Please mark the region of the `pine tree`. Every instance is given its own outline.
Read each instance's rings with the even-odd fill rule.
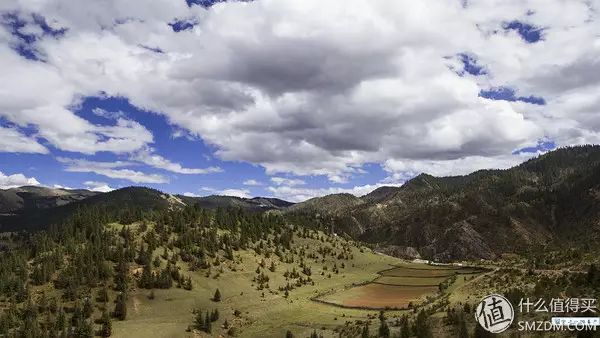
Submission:
[[[381,320],[379,330],[379,337],[385,338],[389,338],[390,336],[390,330],[386,320]]]
[[[289,329],[286,333],[286,338],[294,338],[294,337],[291,331]]]
[[[368,324],[365,324],[365,325],[362,330],[361,337],[362,338],[369,338],[369,328]]]
[[[110,337],[112,334],[112,325],[110,317],[105,309],[103,312],[101,320],[102,325],[101,328],[101,332],[100,332],[102,337]]]
[[[218,309],[216,309],[212,312],[211,317],[211,321],[214,322],[218,320],[219,318],[219,313]]]
[[[88,320],[82,319],[84,320],[79,321],[78,325],[75,328],[75,332],[74,336],[81,338],[92,338],[94,335],[93,328],[91,324]]]
[[[202,311],[198,309],[197,308],[195,315],[194,323],[194,327],[199,330],[204,330],[205,328],[205,323]]]
[[[209,311],[207,310],[205,318],[205,329],[204,331],[208,333],[211,333],[212,329],[212,326],[210,318]]]
[[[31,298],[28,298],[28,303],[27,303],[23,313],[23,324],[20,330],[20,336],[28,338],[35,338],[40,336],[41,332],[40,327],[37,316],[37,310],[35,306],[31,300]]]
[[[217,288],[215,292],[212,300],[216,302],[220,302],[221,300],[221,294],[219,289]]]
[[[126,293],[122,293],[117,296],[117,298],[114,311],[113,316],[119,319],[120,320],[125,320],[127,315],[126,296],[127,298]]]
[[[401,320],[401,324],[400,335],[401,338],[409,338],[410,336],[410,329],[408,323],[408,317],[405,315],[404,315]]]
[[[61,307],[58,311],[54,325],[55,329],[60,332],[64,332],[66,324],[66,316],[64,311]]]
[[[417,316],[415,324],[415,335],[420,338],[428,338],[432,336],[429,325],[427,315],[424,310],[421,310]]]
[[[91,297],[86,297],[84,301],[83,310],[83,314],[84,318],[90,318],[94,311]]]
[[[469,337],[468,330],[466,325],[466,321],[464,317],[464,315],[462,315],[460,319],[459,327],[458,332],[458,337],[461,338],[467,338]]]
[[[102,288],[98,291],[98,293],[97,298],[96,298],[98,302],[105,303],[107,303],[109,300],[108,288],[106,286]]]

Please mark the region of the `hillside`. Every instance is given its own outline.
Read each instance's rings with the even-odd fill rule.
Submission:
[[[176,196],[189,205],[194,205],[201,208],[211,209],[222,208],[240,208],[249,211],[261,211],[285,208],[294,204],[280,199],[274,198],[257,197],[253,198],[243,198],[232,196],[213,195],[201,197],[190,197],[179,195]]]
[[[338,194],[333,194],[321,197],[316,197],[294,205],[286,209],[289,212],[309,212],[320,213],[328,215],[336,215],[350,208],[356,207],[364,203],[361,199],[351,194],[345,193]]]
[[[82,200],[88,197],[96,195],[96,192],[85,190],[78,190],[56,189],[44,187],[30,186],[15,188],[4,190],[0,190],[0,214],[11,214],[34,210],[51,208],[68,204],[72,202]]]
[[[126,187],[105,193],[101,193],[84,190],[77,190],[55,189],[43,187],[22,187],[0,191],[0,231],[31,229],[40,229],[60,222],[80,209],[89,208],[100,210],[111,215],[112,219],[120,220],[124,218],[128,220],[139,216],[144,213],[167,209],[171,210],[181,208],[188,205],[206,209],[230,208],[256,212],[284,208],[293,205],[293,203],[274,198],[257,197],[249,199],[230,196],[187,197],[182,195],[173,195],[154,189],[143,187]]]
[[[417,253],[421,256],[441,260],[449,260],[471,258],[493,258],[504,252],[527,252],[533,248],[548,245],[575,245],[585,247],[597,240],[596,236],[600,211],[600,146],[583,146],[555,150],[507,170],[481,170],[465,176],[439,177],[421,174],[398,188],[389,187],[381,188],[349,204],[335,195],[314,199],[294,206],[288,212],[290,218],[297,218],[297,214],[314,215],[326,211],[335,216],[331,222],[337,232],[343,231],[361,240],[377,245],[383,250]]]

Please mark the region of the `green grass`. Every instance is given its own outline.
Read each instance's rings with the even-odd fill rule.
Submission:
[[[327,329],[324,336],[334,336],[332,329],[348,320],[364,319],[374,311],[344,309],[312,301],[312,297],[325,292],[334,292],[348,287],[355,283],[361,283],[376,279],[379,271],[389,268],[390,264],[398,264],[402,262],[398,259],[373,253],[366,249],[361,253],[358,248],[352,247],[354,258],[347,261],[328,256],[324,262],[305,259],[308,265],[312,267],[312,278],[315,282],[315,286],[307,285],[291,290],[288,299],[277,287],[287,285],[283,274],[286,269],[298,268],[298,263],[288,264],[282,263],[274,254],[268,259],[251,251],[236,251],[236,263],[226,262],[224,272],[217,279],[205,277],[205,271],[195,272],[188,272],[186,266],[182,264],[183,273],[191,276],[194,282],[194,288],[190,291],[174,288],[167,290],[155,290],[155,299],[149,299],[150,290],[136,290],[131,292],[128,303],[128,319],[122,322],[113,322],[114,337],[171,337],[194,336],[185,330],[193,321],[192,309],[198,308],[204,311],[217,308],[221,315],[219,321],[212,325],[212,336],[225,335],[227,330],[220,328],[225,319],[239,329],[239,337],[283,337],[289,328],[296,336],[308,336],[314,330]],[[258,264],[264,258],[268,267],[273,258],[278,268],[274,273],[265,268],[263,272],[270,277],[270,290],[258,291],[251,282]],[[309,246],[307,252],[326,244],[314,239],[297,238],[294,244],[296,248]],[[210,299],[216,288],[220,288],[223,298],[221,302],[215,303]],[[331,272],[335,262],[340,270],[338,274]],[[242,312],[238,318],[233,315],[234,309]],[[345,263],[345,268],[340,268],[341,261]],[[328,269],[321,275],[324,265]],[[236,271],[231,271],[234,266]]]

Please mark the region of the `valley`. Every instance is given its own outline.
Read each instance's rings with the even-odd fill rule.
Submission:
[[[240,198],[223,196],[189,197],[169,194],[142,187],[129,187],[102,194],[31,186],[1,191],[5,214],[0,221],[0,336],[13,337],[374,337],[454,337],[484,336],[472,313],[481,298],[491,293],[502,293],[515,305],[524,297],[588,297],[596,300],[600,295],[599,251],[597,229],[598,148],[576,148],[547,154],[508,171],[478,172],[465,177],[437,178],[420,175],[399,188],[388,187],[359,198],[348,195],[331,195],[295,204],[273,198]],[[541,314],[522,314],[522,318],[543,319]],[[570,202],[575,195],[580,196],[577,207]],[[475,193],[484,185],[490,194]],[[527,237],[539,230],[543,237]],[[519,334],[513,327],[509,334]]]

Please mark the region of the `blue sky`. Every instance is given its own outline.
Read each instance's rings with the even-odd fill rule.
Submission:
[[[423,171],[435,175],[463,175],[482,168],[507,168],[556,147],[600,142],[600,53],[598,11],[585,1],[509,2],[499,7],[489,3],[464,1],[437,3],[405,2],[381,3],[364,0],[324,3],[316,0],[200,1],[156,1],[140,9],[123,0],[81,4],[63,0],[52,0],[36,5],[16,0],[0,4],[0,62],[4,75],[0,87],[0,189],[29,184],[108,190],[131,185],[143,185],[174,193],[194,195],[227,194],[242,196],[273,196],[296,201],[331,193],[365,194],[382,185],[399,185]]]

